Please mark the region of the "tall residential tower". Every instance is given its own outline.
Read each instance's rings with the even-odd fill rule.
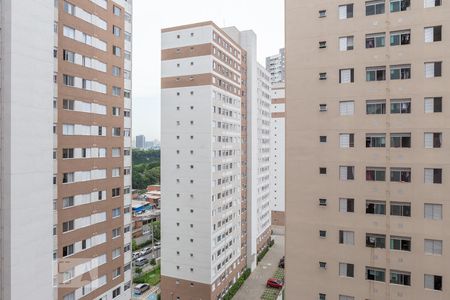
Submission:
[[[268,108],[269,99],[268,76],[265,72],[262,82],[258,82],[258,66],[256,60],[256,35],[251,31],[240,32],[235,27],[222,29],[211,22],[162,29],[162,141],[161,186],[164,197],[162,204],[162,277],[161,286],[163,299],[219,299],[243,272],[247,265],[255,267],[258,246],[266,243],[270,237],[270,214],[266,213],[270,194],[270,183],[265,178],[268,153],[258,151],[268,151],[269,124],[263,123],[269,115]],[[251,141],[263,141],[260,145]],[[253,180],[257,185],[249,186]]]
[[[450,160],[448,155],[450,128],[449,84],[450,66],[450,7],[448,2],[436,0],[336,1],[319,0],[311,2],[287,0],[286,9],[287,166],[286,298],[297,299],[300,293],[305,299],[373,300],[398,299],[418,300],[450,298],[450,263],[448,250],[450,218],[448,207],[450,188]]]

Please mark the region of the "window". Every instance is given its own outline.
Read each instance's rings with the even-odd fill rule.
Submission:
[[[394,114],[407,114],[411,113],[411,99],[392,99],[391,102],[391,113]]]
[[[63,50],[63,60],[73,63],[75,63],[75,53],[67,50]]]
[[[117,46],[113,46],[113,54],[116,56],[120,57],[121,55],[121,48]]]
[[[112,177],[120,177],[120,168],[113,168],[112,171]]]
[[[63,232],[71,231],[74,230],[74,220],[70,220],[72,221],[63,222]]]
[[[322,49],[327,47],[326,42],[327,41],[319,41],[319,48]]]
[[[366,147],[369,148],[384,148],[386,144],[386,134],[366,134]]]
[[[390,215],[395,216],[399,216],[410,217],[411,215],[411,205],[410,203],[402,202],[391,202],[390,207]]]
[[[319,294],[319,300],[326,300],[326,294],[320,293]],[[65,298],[64,300],[66,300]]]
[[[117,228],[116,228],[112,230],[112,237],[113,239],[119,237],[121,235],[120,228],[121,227]]]
[[[425,219],[434,220],[442,220],[442,205],[440,204],[429,204],[425,203],[424,206],[424,217]]]
[[[345,133],[346,134],[340,134],[340,148],[353,148],[354,146],[354,135],[353,133],[349,134]]]
[[[353,264],[345,263],[339,263],[339,276],[348,277],[354,277],[354,266]]]
[[[116,148],[112,148],[112,157],[120,157],[121,153],[121,148],[115,147]]]
[[[69,3],[66,1],[64,1],[64,11],[69,14],[72,15],[74,15],[75,11],[75,6],[70,3]]]
[[[349,83],[353,83],[354,81],[354,69],[352,68],[350,69],[340,69],[339,74],[339,83],[344,84]]]
[[[119,37],[120,37],[121,31],[120,27],[113,25],[113,32],[114,36]]]
[[[370,49],[371,48],[385,47],[385,33],[377,33],[373,34],[367,34],[366,37],[366,48]]]
[[[356,299],[352,296],[343,295],[339,295],[339,300],[354,300]]]
[[[339,243],[342,244],[350,245],[354,245],[354,232],[352,231],[346,231],[340,230],[339,233]]]
[[[369,114],[386,114],[386,101],[384,100],[369,100],[367,101],[366,102],[366,113]]]
[[[121,272],[121,268],[119,267],[113,270],[113,274],[112,275],[113,279],[119,276],[120,276]]]
[[[72,110],[72,111],[74,110],[75,102],[74,100],[63,99],[63,109],[68,110]]]
[[[65,295],[63,299],[64,300],[73,300],[77,299],[75,297],[75,292],[71,292],[71,293]]]
[[[405,11],[409,9],[410,7],[410,0],[390,0],[390,12],[396,12]]]
[[[366,203],[366,214],[370,214],[385,215],[386,213],[386,203],[383,201],[379,201],[367,200]]]
[[[366,170],[366,181],[385,181],[385,179],[386,169],[384,168],[371,167],[367,167]]]
[[[409,168],[391,168],[390,178],[392,182],[411,182],[411,169]]]
[[[442,240],[437,240],[425,239],[424,242],[424,251],[426,254],[433,255],[442,255],[442,251],[443,247]]]
[[[425,168],[424,171],[424,182],[427,184],[442,184],[442,169],[440,169],[434,168],[436,169],[429,168]]]
[[[66,208],[74,206],[74,198],[72,195],[71,197],[67,197],[63,198],[63,208]]]
[[[375,248],[380,248],[384,249],[385,247],[385,243],[386,239],[385,235],[381,235],[377,234],[367,233],[366,236],[366,247]]]
[[[342,212],[349,212],[353,213],[354,211],[354,199],[350,198],[340,198],[339,201],[339,211]]]
[[[390,67],[390,76],[391,80],[401,80],[410,79],[411,77],[411,65],[395,65]]]
[[[440,6],[442,5],[442,0],[424,0],[424,8],[428,8]]]
[[[327,73],[326,72],[322,72],[320,73],[319,74],[319,80],[326,80],[327,78]]]
[[[326,269],[327,263],[325,262],[319,262],[319,267],[322,269]]]
[[[113,250],[112,253],[112,259],[114,259],[120,256],[121,252],[121,248],[117,248]]]
[[[366,9],[366,16],[368,16],[380,14],[384,14],[385,12],[385,0],[378,0],[374,1],[368,1],[365,3]]]
[[[425,78],[429,78],[440,77],[442,76],[442,62],[428,62],[430,63],[425,63]]]
[[[115,116],[120,116],[120,108],[118,107],[112,107],[112,115]]]
[[[354,166],[341,166],[339,167],[340,175],[340,180],[346,181],[349,180],[354,180]]]
[[[120,126],[119,128],[114,127],[113,129],[112,127],[112,136],[118,137],[121,136],[121,130]]]
[[[63,77],[63,81],[64,85],[74,87],[75,85],[75,80],[74,76],[65,75],[64,73]]]
[[[75,37],[75,29],[70,27],[64,26],[63,31],[64,36],[70,38],[74,39]]]
[[[424,99],[424,109],[425,113],[437,113],[442,112],[442,97],[428,97]]]
[[[390,249],[393,250],[407,251],[411,251],[411,238],[407,237],[401,237],[391,236],[390,241]]]
[[[327,234],[328,233],[324,230],[320,230],[319,233],[319,235],[321,238],[325,238]]]
[[[73,183],[74,181],[74,177],[75,177],[73,172],[69,172],[71,173],[64,173],[63,176],[63,183]]]
[[[424,140],[425,148],[429,149],[436,148],[441,148],[442,142],[442,133],[424,133]]]
[[[322,167],[320,168],[319,169],[319,173],[323,175],[325,175],[327,173],[327,169]]]
[[[349,116],[354,114],[354,101],[341,101],[340,104],[340,115],[343,116]]]
[[[424,287],[427,289],[442,291],[442,276],[425,274],[424,277]]]
[[[321,198],[320,200],[319,198],[319,206],[327,206],[327,199],[325,199]]]
[[[407,272],[391,270],[390,273],[390,282],[391,284],[395,284],[409,286],[411,285],[411,273]]]
[[[113,86],[112,89],[112,95],[115,96],[121,96],[121,88],[119,87]]]
[[[319,10],[319,18],[327,17],[326,16],[326,10]]]
[[[319,110],[320,112],[324,112],[327,111],[327,105],[325,104],[319,104]]]
[[[366,280],[370,280],[375,281],[385,282],[385,269],[382,269],[370,267],[366,267]]]
[[[347,5],[343,5],[339,6],[339,19],[344,19],[353,18],[353,4],[345,4]]]
[[[391,134],[390,143],[390,147],[393,148],[410,148],[411,146],[411,133],[393,133]]]
[[[114,15],[119,16],[121,15],[121,9],[119,7],[115,6],[113,6],[113,11]]]
[[[113,299],[119,296],[121,291],[121,288],[119,287],[113,290],[112,295]]]
[[[113,188],[112,191],[112,197],[115,197],[120,196],[120,188]]]
[[[74,158],[74,149],[72,148],[64,148],[63,151],[63,159],[69,159]]]
[[[320,139],[320,143],[326,143],[327,141],[327,136],[320,136],[319,141]]]
[[[410,44],[411,32],[410,30],[405,30],[403,31],[394,31],[390,33],[390,44],[391,46],[406,45]]]
[[[425,33],[424,40],[425,38],[425,43],[430,43],[435,42],[442,41],[442,26],[434,26],[430,27],[425,27],[424,30],[424,35]]]
[[[346,51],[353,50],[354,48],[354,37],[352,36],[348,36],[344,37],[340,37],[339,39],[339,43],[340,51]]]
[[[112,211],[112,218],[114,218],[119,217],[121,213],[121,209],[119,208],[114,208]]]
[[[120,76],[121,72],[121,68],[117,66],[112,66],[112,75],[117,77]]]
[[[366,81],[382,81],[386,80],[386,67],[380,66],[382,67],[370,67],[366,68]]]
[[[74,253],[74,246],[72,243],[71,245],[65,246],[63,248],[63,257],[69,256],[70,255]]]

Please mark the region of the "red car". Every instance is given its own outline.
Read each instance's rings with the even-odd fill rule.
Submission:
[[[279,289],[283,287],[284,284],[283,281],[275,278],[271,278],[267,280],[266,286],[269,287],[275,288]]]

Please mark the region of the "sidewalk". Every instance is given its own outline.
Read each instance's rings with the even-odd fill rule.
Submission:
[[[284,256],[284,236],[279,235],[271,236],[275,241],[274,245],[269,251],[263,259],[252,273],[238,292],[233,298],[233,300],[259,300],[263,294],[266,286],[267,279],[271,278],[278,268],[279,259]]]

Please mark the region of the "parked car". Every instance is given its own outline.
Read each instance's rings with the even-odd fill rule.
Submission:
[[[137,258],[134,263],[135,266],[140,267],[145,265],[149,262],[147,258],[139,257],[141,258]]]
[[[146,291],[150,289],[150,285],[145,283],[143,284],[137,284],[134,289],[134,294],[137,295],[141,295]]]
[[[285,257],[284,256],[280,259],[279,264],[279,268],[284,268],[285,266]]]
[[[157,250],[161,248],[160,242],[158,246],[158,244],[154,244],[156,245],[152,248],[155,250]]]
[[[155,246],[161,246],[161,242],[157,242],[156,241]]]
[[[278,288],[278,289],[282,288],[284,284],[283,281],[275,278],[270,278],[269,280],[268,278],[266,285],[267,287]]]
[[[139,252],[134,252],[132,255],[133,260],[139,258],[140,256],[140,252],[138,251]]]
[[[148,248],[143,248],[140,253],[142,254],[140,255],[145,255],[151,252],[152,250],[151,248],[147,247]]]

